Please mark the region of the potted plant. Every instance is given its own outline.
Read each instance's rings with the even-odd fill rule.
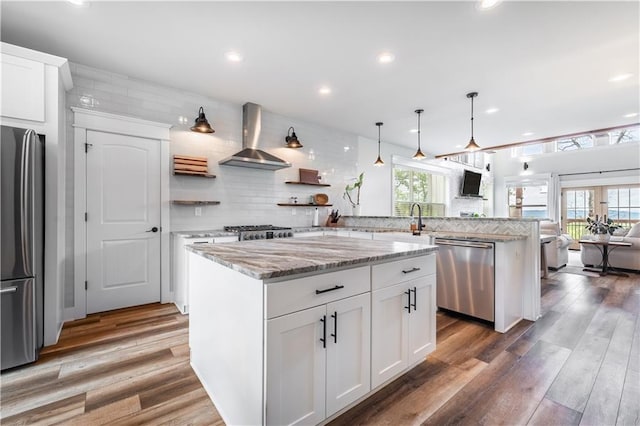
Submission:
[[[594,219],[587,217],[587,224],[585,228],[594,235],[597,240],[608,241],[610,237],[616,229],[620,228],[622,226],[614,224],[613,220],[609,218],[605,215],[600,219],[597,214]]]
[[[360,204],[360,190],[363,183],[363,177],[364,173],[363,171],[352,185],[346,185],[344,194],[342,198],[348,200],[352,207],[354,216],[359,216]],[[355,197],[351,194],[355,190]]]

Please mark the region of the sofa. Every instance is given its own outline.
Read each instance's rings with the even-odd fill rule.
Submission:
[[[563,234],[558,223],[549,221],[540,221],[540,235],[553,235],[557,238],[549,243],[544,245],[545,254],[548,268],[555,270],[559,269],[567,265],[568,261],[568,248],[573,240],[568,234]]]
[[[640,271],[640,223],[636,223],[624,236],[611,236],[609,241],[619,241],[631,243],[631,247],[623,247],[609,248],[609,263],[611,267],[616,268]],[[583,265],[597,267],[601,265],[602,259],[602,254],[599,247],[589,244],[581,244],[581,260]]]

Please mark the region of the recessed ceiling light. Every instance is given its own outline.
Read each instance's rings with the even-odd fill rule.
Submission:
[[[454,146],[456,147],[454,148],[462,148],[463,146],[459,144]]]
[[[622,74],[616,75],[612,77],[607,81],[611,82],[618,82],[623,81],[631,77],[633,75],[629,73],[624,73],[626,74]]]
[[[319,88],[318,93],[322,95],[327,95],[331,93],[331,88],[327,86],[323,86]]]
[[[241,62],[243,59],[242,55],[239,53],[235,51],[230,51],[225,53],[225,57],[226,57],[228,61],[233,62]]]
[[[638,113],[628,113],[630,114],[626,114],[622,117],[626,118],[630,118],[638,116]]]
[[[531,136],[535,133],[531,132],[526,132],[521,135],[523,136]]]
[[[88,7],[89,5],[89,1],[87,0],[68,0],[68,2],[76,6],[84,7]]]
[[[377,58],[379,63],[384,64],[390,63],[394,61],[395,57],[392,53],[388,52],[384,52],[380,54],[379,54]]]
[[[485,10],[493,8],[501,2],[501,0],[480,0],[478,4],[479,9]]]
[[[493,114],[499,111],[499,109],[494,107],[495,108],[490,108],[485,111],[486,114]]]

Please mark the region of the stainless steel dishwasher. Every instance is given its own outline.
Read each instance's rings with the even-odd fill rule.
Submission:
[[[439,246],[437,254],[437,305],[442,308],[494,322],[494,306],[495,302],[494,281],[494,243],[435,238],[434,243]]]

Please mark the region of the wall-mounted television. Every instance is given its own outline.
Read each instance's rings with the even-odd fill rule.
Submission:
[[[481,197],[480,192],[480,187],[482,175],[481,173],[477,173],[466,169],[464,171],[461,189],[460,195],[462,196]]]

